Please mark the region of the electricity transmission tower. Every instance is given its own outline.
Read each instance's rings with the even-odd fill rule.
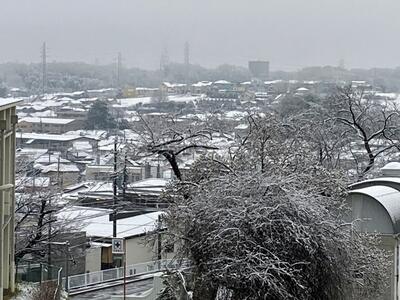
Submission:
[[[117,56],[116,69],[116,87],[119,88],[121,87],[121,80],[122,62],[122,54],[119,52]]]
[[[42,74],[41,82],[42,84],[41,86],[42,90],[42,94],[45,94],[47,87],[47,55],[46,42],[44,42],[42,46],[41,54]]]
[[[188,42],[186,40],[184,47],[184,57],[185,75],[185,83],[188,84],[189,82],[189,77],[190,59],[190,46]]]

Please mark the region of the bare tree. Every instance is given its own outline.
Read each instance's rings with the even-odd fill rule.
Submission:
[[[190,124],[182,124],[178,121],[177,116],[165,115],[155,121],[149,122],[145,117],[141,116],[142,124],[139,131],[144,146],[143,152],[163,156],[169,163],[175,175],[178,180],[183,180],[182,172],[179,167],[178,157],[185,152],[195,149],[199,149],[214,150],[219,149],[210,144],[214,130],[199,120],[198,121],[194,121]]]
[[[364,154],[360,155],[354,151],[356,144],[351,145],[350,149],[357,164],[358,175],[359,179],[364,178],[373,167],[379,157],[393,150],[399,151],[398,131],[397,127],[399,123],[399,115],[395,106],[387,102],[379,103],[373,101],[366,97],[362,90],[355,90],[349,87],[339,88],[337,93],[331,98],[332,102],[332,108],[334,112],[334,118],[338,123],[343,125],[344,133],[351,142],[359,141]]]

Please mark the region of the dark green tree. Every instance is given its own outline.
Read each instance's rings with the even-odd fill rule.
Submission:
[[[0,85],[0,97],[4,97],[3,98],[7,96],[7,88],[1,84]]]
[[[86,124],[86,129],[94,130],[95,129],[112,129],[117,127],[117,125],[116,121],[112,115],[110,114],[107,103],[104,101],[96,101],[89,110],[87,119]]]

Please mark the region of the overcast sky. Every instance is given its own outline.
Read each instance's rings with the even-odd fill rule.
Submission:
[[[394,67],[400,65],[400,0],[394,0],[0,0],[0,61],[38,62],[40,58],[40,48],[43,41],[47,41],[49,61],[78,61],[111,63],[120,51],[125,65],[151,69],[158,68],[162,49],[167,48],[171,61],[183,62],[184,42],[189,41],[191,62],[210,67],[226,63],[246,66],[249,59],[270,60],[272,69],[295,70],[304,66],[319,65],[338,65],[339,59],[344,59],[346,67]]]

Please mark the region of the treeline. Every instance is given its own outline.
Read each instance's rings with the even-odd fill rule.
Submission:
[[[185,83],[186,82],[192,83],[204,80],[213,81],[223,79],[235,82],[241,82],[250,80],[251,76],[247,68],[230,65],[222,65],[212,69],[207,68],[197,65],[190,65],[188,69],[184,64],[171,63],[161,70],[146,70],[135,68],[121,68],[119,86],[133,86],[156,87],[164,81]],[[63,63],[53,62],[47,64],[47,91],[70,91],[105,88],[117,85],[116,65],[112,64],[106,65],[96,65],[78,62],[69,62]],[[366,69],[347,69],[329,66],[322,67],[308,67],[295,72],[273,71],[270,75],[270,79],[299,80],[315,80],[340,81],[365,80],[385,92],[400,92],[400,67],[390,69],[386,68]],[[41,90],[42,66],[39,64],[5,63],[0,65],[0,86],[25,88],[28,92],[34,93]]]

